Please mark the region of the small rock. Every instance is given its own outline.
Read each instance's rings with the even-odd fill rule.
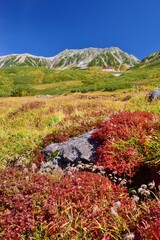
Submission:
[[[148,97],[148,101],[152,101],[152,100],[160,98],[160,88],[156,89],[148,94],[147,99]]]
[[[118,181],[121,182],[122,180],[122,178],[118,178]]]
[[[117,183],[117,180],[114,178],[112,181],[116,183]]]

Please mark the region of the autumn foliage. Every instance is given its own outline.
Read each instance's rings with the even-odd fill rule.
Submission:
[[[159,142],[160,138],[159,130],[160,126],[157,115],[156,114],[141,112],[120,112],[120,113],[113,115],[110,120],[103,123],[101,128],[97,130],[93,133],[92,138],[97,141],[100,145],[97,150],[97,164],[105,167],[105,168],[115,172],[120,175],[132,177],[139,169],[141,165],[147,164],[151,165],[152,164],[158,164],[157,158],[158,150],[160,146]]]
[[[144,204],[141,207],[140,215],[135,223],[132,225],[131,229],[135,234],[135,239],[158,240],[160,239],[160,204],[159,200],[155,199],[153,200],[149,200]]]
[[[159,232],[160,225],[159,218],[160,210],[157,199],[145,203],[141,206],[136,206],[131,200],[124,187],[117,186],[112,183],[106,178],[94,173],[82,172],[78,172],[67,176],[58,181],[50,175],[29,173],[15,169],[7,169],[1,173],[0,178],[1,185],[0,188],[0,238],[8,240],[33,239],[109,239],[122,239],[126,234],[133,233],[137,239],[141,240],[146,239],[151,239],[156,240],[160,238]]]
[[[113,184],[107,177],[101,176],[95,173],[83,172],[77,172],[63,177],[57,173],[50,175],[38,173],[34,173],[26,169],[11,168],[7,168],[0,171],[0,239],[11,240],[18,240],[27,239],[38,240],[42,239],[49,240],[67,240],[71,239],[98,240],[127,239],[127,236],[133,236],[137,240],[156,240],[160,239],[160,207],[158,197],[151,198],[137,204],[134,203],[129,196],[127,188]],[[151,113],[137,112],[121,112],[111,116],[107,121],[99,123],[98,121],[80,121],[77,116],[70,125],[62,130],[61,133],[55,132],[45,138],[43,142],[44,146],[51,141],[56,141],[60,142],[67,139],[73,135],[77,135],[84,132],[88,129],[98,127],[94,132],[92,136],[98,143],[96,164],[104,166],[106,170],[115,172],[119,175],[132,178],[138,170],[144,166],[158,166],[160,141],[160,131],[159,116]],[[45,161],[45,156],[38,149],[34,151],[37,157],[33,161],[38,167],[41,162]]]

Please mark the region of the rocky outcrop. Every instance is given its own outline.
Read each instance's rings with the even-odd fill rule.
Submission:
[[[155,99],[160,99],[160,88],[157,89],[149,93],[148,97],[148,101],[151,101]]]
[[[46,158],[46,163],[42,163],[40,169],[41,172],[50,172],[54,170],[61,169],[66,173],[76,171],[81,171],[86,170],[92,172],[100,172],[103,176],[105,173],[102,167],[94,165],[95,161],[95,152],[98,145],[95,141],[91,139],[91,135],[93,131],[91,131],[86,133],[79,137],[75,137],[73,138],[68,141],[60,143],[55,143],[51,144],[44,149],[43,150],[44,153]]]
[[[99,174],[103,176],[108,176],[109,179],[113,182],[117,184],[126,185],[127,181],[126,179],[119,176],[113,171],[113,172],[107,170],[102,167],[104,166],[99,166],[95,164],[95,157],[96,149],[99,145],[96,141],[91,138],[91,136],[94,130],[92,130],[78,137],[75,137],[67,141],[60,143],[55,143],[51,144],[45,148],[44,147],[43,151],[45,155],[46,162],[42,162],[40,168],[40,172],[45,173],[51,173],[55,171],[58,171],[63,172],[64,175],[79,171],[84,171],[93,172]]]

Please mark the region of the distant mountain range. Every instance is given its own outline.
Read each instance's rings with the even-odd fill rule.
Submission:
[[[3,68],[13,66],[41,66],[49,68],[58,69],[62,70],[72,68],[79,68],[83,69],[94,66],[111,67],[118,69],[125,68],[129,68],[134,66],[140,62],[140,60],[134,56],[125,52],[120,49],[116,47],[109,48],[87,48],[79,50],[65,50],[61,52],[55,56],[51,57],[44,57],[36,56],[29,54],[13,54],[0,57],[0,68]]]

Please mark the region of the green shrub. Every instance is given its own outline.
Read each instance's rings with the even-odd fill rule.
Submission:
[[[104,88],[104,91],[112,91],[110,92],[121,89],[126,89],[134,87],[133,86],[133,84],[131,83],[123,83],[118,82],[114,83],[107,83]]]
[[[32,95],[34,94],[34,89],[28,86],[22,85],[24,86],[18,86],[13,89],[10,94],[10,96],[15,97],[20,97]]]

